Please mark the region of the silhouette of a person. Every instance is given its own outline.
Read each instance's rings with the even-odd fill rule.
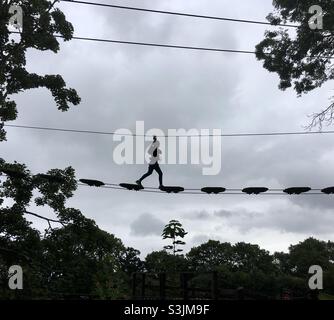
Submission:
[[[159,149],[160,143],[157,139],[156,135],[153,138],[153,142],[150,147],[147,153],[151,156],[147,173],[144,174],[140,179],[136,181],[137,184],[142,187],[142,181],[153,173],[154,170],[158,173],[159,177],[159,188],[163,188],[163,174],[161,170],[158,162],[160,159],[159,155],[161,154],[161,150]]]

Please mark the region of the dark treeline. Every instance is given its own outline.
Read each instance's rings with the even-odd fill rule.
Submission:
[[[290,290],[296,296],[302,296],[308,291],[309,267],[313,265],[320,265],[324,272],[324,293],[334,294],[333,242],[326,242],[311,238],[289,248],[289,252],[272,254],[256,245],[241,242],[234,245],[211,240],[193,248],[185,255],[173,255],[164,250],[151,252],[142,261],[139,251],[133,248],[125,247],[121,240],[99,229],[92,220],[82,218],[80,222],[49,230],[43,236],[26,225],[22,233],[10,238],[1,234],[0,241],[1,299],[15,298],[34,299],[49,299],[86,296],[98,299],[131,299],[131,275],[135,272],[166,273],[185,272],[197,272],[218,271],[219,282],[222,289],[234,289],[241,287],[273,297],[279,297],[283,290]],[[8,268],[12,265],[20,265],[24,273],[24,289],[12,291],[8,287]],[[204,285],[207,280],[205,276],[197,280]]]

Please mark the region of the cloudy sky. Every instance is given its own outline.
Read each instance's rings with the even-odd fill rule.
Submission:
[[[123,127],[134,131],[136,121],[144,121],[146,131],[152,128],[169,129],[222,129],[224,133],[299,131],[309,122],[308,115],[327,105],[332,92],[331,83],[299,99],[292,89],[282,93],[278,88],[278,76],[265,70],[253,55],[193,51],[78,41],[62,43],[59,54],[31,50],[28,54],[28,70],[42,74],[62,74],[68,86],[76,88],[82,99],[82,104],[64,113],[58,111],[49,92],[43,89],[32,90],[15,97],[18,104],[19,116],[13,124],[104,131],[113,131]],[[186,249],[212,239],[235,243],[242,241],[256,243],[270,251],[287,250],[288,246],[311,236],[326,240],[333,239],[333,199],[327,196],[306,196],[186,195],[154,194],[80,187],[67,205],[78,208],[88,217],[93,218],[101,228],[121,238],[126,245],[139,249],[144,255],[165,245],[160,236],[163,226],[171,219],[179,219],[188,233]],[[217,176],[204,176],[199,165],[163,165],[165,184],[196,188],[207,186],[222,186],[230,188],[242,188],[248,186],[265,186],[273,188],[283,188],[293,186],[327,187],[333,185],[334,151],[331,135],[255,137],[222,138],[222,170]],[[265,26],[188,18],[61,3],[61,8],[75,27],[75,34],[79,36],[244,50],[252,50],[263,37]],[[113,151],[116,145],[111,136],[36,131],[8,128],[8,141],[1,144],[1,154],[6,160],[26,163],[33,173],[44,172],[52,168],[75,167],[78,178],[92,178],[114,183],[134,181],[146,171],[146,165],[116,165],[113,160]],[[244,19],[263,20],[272,9],[271,0],[236,1],[218,0],[115,1],[116,4]],[[144,182],[148,186],[157,186],[157,176],[153,175]],[[47,208],[38,208],[35,212],[52,217],[52,212]],[[44,229],[43,222],[35,221],[36,227]]]

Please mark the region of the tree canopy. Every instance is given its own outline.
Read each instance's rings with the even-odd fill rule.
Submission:
[[[295,25],[296,29],[288,28],[281,28],[275,31],[266,31],[264,39],[256,47],[256,55],[258,60],[262,60],[264,68],[271,72],[277,73],[280,78],[279,87],[282,91],[292,86],[299,96],[322,86],[326,81],[334,79],[334,71],[332,61],[334,54],[334,36],[332,31],[334,26],[334,5],[332,0],[320,0],[315,3],[322,8],[323,12],[323,29],[311,29],[309,23],[310,19],[314,13],[309,13],[310,7],[316,4],[311,0],[300,1],[290,0],[273,0],[275,11],[269,14],[267,18],[273,25],[291,23]],[[334,113],[334,103],[322,110],[314,113],[310,127],[324,124],[332,124]]]
[[[67,21],[63,12],[59,9],[54,7],[54,1],[46,0],[34,0],[30,1],[18,0],[3,0],[0,5],[0,123],[17,119],[16,101],[12,98],[14,94],[30,89],[43,87],[48,89],[51,93],[59,110],[64,111],[69,109],[70,104],[77,105],[80,103],[80,98],[75,90],[71,88],[67,88],[64,80],[61,75],[39,75],[35,73],[27,71],[26,66],[27,61],[26,58],[27,50],[31,48],[36,50],[45,51],[49,50],[55,53],[59,52],[60,46],[56,34],[62,37],[65,41],[69,41],[73,35],[73,27],[71,23]],[[9,8],[13,5],[20,5],[24,14],[23,21],[23,25],[20,35],[11,33],[9,26],[9,21],[11,16]],[[0,141],[5,140],[6,134],[3,125],[0,129]]]

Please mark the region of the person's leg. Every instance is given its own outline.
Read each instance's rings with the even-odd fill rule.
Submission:
[[[153,173],[153,166],[149,165],[147,173],[146,173],[137,181],[141,183],[142,181]]]
[[[156,163],[155,168],[154,168],[158,174],[159,176],[159,183],[160,187],[163,186],[163,173],[158,163]]]

